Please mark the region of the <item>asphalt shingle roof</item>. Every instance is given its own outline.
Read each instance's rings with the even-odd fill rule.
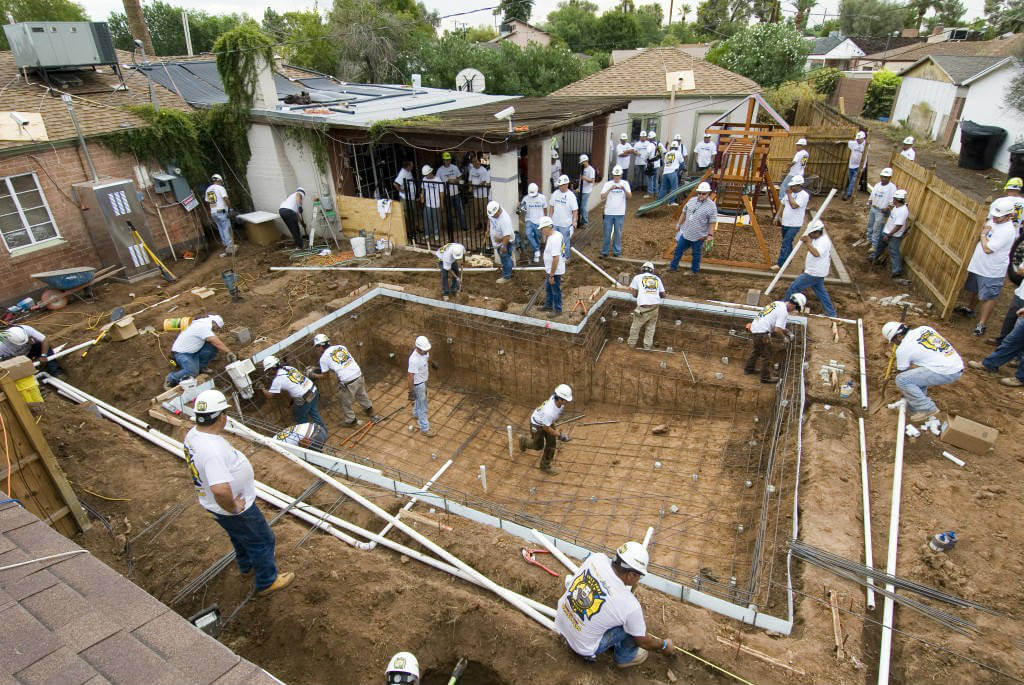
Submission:
[[[1004,57],[1016,54],[1020,48],[1024,46],[1024,33],[1019,33],[1009,38],[991,40],[987,41],[943,41],[931,43],[919,43],[900,48],[877,52],[866,56],[864,60],[876,60],[906,62],[913,62],[930,55],[941,55],[982,56]]]
[[[667,72],[693,69],[696,90],[676,92],[678,97],[717,95],[747,95],[762,90],[756,82],[699,58],[695,58],[677,47],[659,47],[645,50],[637,55],[566,86],[554,92],[553,96],[613,96],[636,97],[667,97],[665,78]]]
[[[812,44],[809,55],[814,56],[819,56],[824,55],[839,45],[847,39],[845,36],[829,36],[816,38]]]
[[[1005,57],[972,56],[935,55],[929,57],[951,77],[957,86],[997,63],[1003,61]]]

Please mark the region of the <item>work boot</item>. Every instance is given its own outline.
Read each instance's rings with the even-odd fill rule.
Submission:
[[[432,438],[436,436],[436,432],[432,431],[433,430],[429,430],[427,431],[421,431],[421,435],[428,438]]]
[[[752,368],[745,367],[743,371],[744,374],[748,375],[752,375],[756,373],[757,373],[757,371],[756,367],[750,367]]]
[[[982,362],[974,360],[969,360],[967,363],[968,367],[976,370],[985,371],[990,373],[994,373],[997,371],[986,366]]]
[[[939,412],[936,408],[935,410],[929,410],[911,413],[909,418],[911,422],[918,423],[926,421],[933,416],[937,416]]]
[[[761,383],[768,384],[775,384],[779,382],[780,378],[776,376],[763,376],[760,381]]]
[[[1024,382],[1022,382],[1013,376],[1001,378],[1000,383],[1005,386],[1012,387],[1024,387]]]
[[[975,310],[971,308],[964,306],[958,306],[954,308],[954,312],[961,314],[969,318],[973,318],[975,315]]]
[[[539,469],[544,473],[551,476],[555,476],[559,474],[560,470],[556,469],[549,465],[543,466]]]
[[[648,656],[647,650],[638,647],[637,652],[633,659],[624,663],[618,663],[616,664],[618,668],[627,668],[640,665],[645,662]]]
[[[351,421],[347,421],[343,422],[343,425],[347,427],[354,427],[359,425],[359,422],[357,418],[353,418]]]
[[[286,572],[284,573],[279,573],[273,584],[264,589],[257,592],[257,596],[266,596],[287,587],[293,582],[295,575],[293,572]]]
[[[509,278],[501,277],[495,280],[496,284],[505,284],[509,283],[513,279]]]

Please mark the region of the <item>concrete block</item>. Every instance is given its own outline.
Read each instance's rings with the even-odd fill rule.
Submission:
[[[250,330],[246,327],[237,327],[230,330],[237,342],[241,345],[248,345],[252,338]]]
[[[760,302],[761,291],[758,289],[748,289],[746,294],[746,298],[745,303],[748,305],[757,306]]]

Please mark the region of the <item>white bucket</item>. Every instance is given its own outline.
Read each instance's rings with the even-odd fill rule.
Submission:
[[[364,257],[366,253],[365,242],[365,238],[361,236],[350,238],[350,241],[354,257]]]

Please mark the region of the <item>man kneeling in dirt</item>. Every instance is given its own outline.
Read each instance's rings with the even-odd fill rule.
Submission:
[[[658,639],[647,636],[646,625],[641,605],[631,591],[646,572],[649,558],[647,550],[638,542],[630,541],[619,547],[614,560],[601,553],[592,553],[583,563],[575,576],[568,583],[566,592],[559,601],[556,611],[555,626],[573,651],[588,661],[596,661],[597,656],[611,648],[616,666],[623,668],[639,665],[646,660],[649,650],[658,650],[670,655],[675,647],[670,639]]]

